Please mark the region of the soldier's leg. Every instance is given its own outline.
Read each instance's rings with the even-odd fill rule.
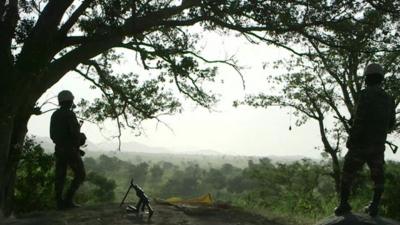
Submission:
[[[68,190],[66,196],[65,201],[72,207],[78,206],[73,203],[73,198],[76,192],[80,186],[83,182],[86,176],[86,174],[84,166],[83,161],[78,151],[77,151],[70,153],[68,164],[72,170],[74,175],[74,177]]]
[[[378,214],[378,210],[382,194],[383,194],[384,188],[384,146],[378,146],[377,145],[376,150],[377,153],[372,155],[371,158],[368,159],[367,163],[370,169],[371,177],[374,183],[374,192],[373,196],[372,201],[368,207],[367,209],[368,213],[372,216],[376,216]]]
[[[358,152],[353,150],[349,150],[345,157],[342,174],[340,192],[340,202],[339,206],[335,209],[335,214],[338,215],[342,215],[351,211],[351,207],[348,202],[350,196],[351,190],[352,182],[355,177],[357,173],[362,167],[364,163],[364,160],[359,156]]]
[[[64,186],[66,178],[67,164],[67,160],[64,155],[62,155],[59,151],[58,153],[56,149],[55,160],[55,182],[54,186],[55,190],[55,195],[57,207],[59,209],[63,209],[64,206],[63,201],[63,194]]]

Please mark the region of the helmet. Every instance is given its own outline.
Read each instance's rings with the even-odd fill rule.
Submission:
[[[375,63],[371,63],[373,64],[369,64],[365,69],[364,72],[364,76],[375,75],[381,75],[383,77],[385,73],[381,65]]]
[[[58,102],[60,103],[66,101],[73,101],[74,99],[74,98],[73,94],[69,91],[68,90],[65,90],[61,91],[58,95]]]

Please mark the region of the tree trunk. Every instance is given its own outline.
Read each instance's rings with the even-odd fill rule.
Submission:
[[[7,185],[7,175],[9,172],[8,168],[8,164],[10,152],[11,140],[13,128],[14,119],[14,115],[9,112],[1,112],[0,115],[1,116],[0,123],[0,209],[0,213],[4,213],[3,209],[4,209],[6,203],[7,193],[6,189]]]
[[[16,173],[21,154],[23,145],[27,131],[27,124],[31,114],[30,115],[31,110],[21,112],[15,117],[14,121],[14,125],[11,138],[11,142],[9,156],[8,165],[7,163],[6,184],[5,193],[6,195],[4,208],[2,209],[4,214],[6,217],[10,216],[14,209],[14,188],[16,177]]]
[[[340,193],[341,177],[341,171],[338,157],[336,152],[331,149],[328,153],[330,154],[332,161],[332,165],[333,173],[332,175],[335,182],[335,189],[337,193]]]
[[[328,139],[327,136],[324,124],[324,117],[323,117],[321,112],[319,113],[320,117],[318,118],[318,122],[320,131],[321,139],[323,143],[324,147],[324,151],[328,153],[331,157],[332,161],[332,176],[334,180],[335,184],[335,189],[338,194],[340,191],[341,176],[341,172],[338,158],[337,153],[337,151],[333,148]]]
[[[23,107],[17,108],[18,103],[11,98],[10,97],[8,102],[12,102],[15,106],[13,111],[18,113],[7,112],[9,113],[1,113],[0,130],[0,202],[0,208],[3,215],[7,217],[10,216],[13,210],[14,187],[16,176],[16,171],[27,130],[27,124],[32,111],[33,104],[23,103]],[[1,105],[0,111],[2,110],[7,111],[5,105]]]

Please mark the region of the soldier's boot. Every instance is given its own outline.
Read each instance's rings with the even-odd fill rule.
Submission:
[[[350,213],[352,209],[349,203],[347,202],[341,202],[338,207],[335,208],[335,214],[336,216],[340,216]]]
[[[350,213],[352,209],[349,203],[348,202],[349,197],[350,193],[350,192],[349,188],[344,188],[342,187],[340,199],[340,203],[338,207],[335,208],[335,215],[337,216],[341,216]]]
[[[56,180],[55,189],[55,194],[56,206],[58,210],[62,210],[65,209],[65,203],[62,197],[63,190],[63,186],[58,183],[57,182]]]
[[[78,204],[76,204],[73,200],[73,198],[74,194],[70,195],[72,194],[67,194],[63,204],[64,204],[64,208],[67,209],[78,208],[82,206]]]
[[[65,203],[60,194],[59,196],[57,193],[56,198],[56,206],[58,210],[62,210],[65,209],[66,205],[65,207]]]
[[[370,204],[366,206],[364,210],[366,211],[364,212],[368,214],[372,217],[376,217],[378,215],[379,205],[380,204],[377,204],[372,201],[371,203],[370,201]]]
[[[379,207],[380,202],[383,191],[383,188],[375,188],[374,191],[373,199],[368,206],[365,207],[365,212],[369,214],[371,217],[375,217],[378,215]]]
[[[73,200],[75,194],[79,186],[78,186],[71,184],[71,186],[67,192],[64,202],[65,208],[77,208],[81,207],[80,205],[75,203]]]

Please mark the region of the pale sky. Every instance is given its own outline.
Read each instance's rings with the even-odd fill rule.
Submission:
[[[233,100],[242,100],[245,94],[271,91],[266,79],[267,75],[279,75],[284,71],[274,70],[270,64],[263,70],[263,63],[285,58],[289,56],[287,51],[264,45],[253,45],[244,40],[233,35],[223,36],[213,33],[205,33],[200,44],[204,49],[202,54],[210,59],[222,59],[234,54],[238,60],[240,65],[245,67],[243,71],[247,89],[243,89],[240,77],[233,69],[226,66],[219,66],[218,80],[224,79],[224,82],[216,82],[208,87],[220,95],[220,101],[214,108],[213,113],[190,102],[185,102],[185,108],[183,113],[170,116],[161,117],[174,131],[154,121],[148,121],[143,124],[147,134],[137,137],[130,130],[123,131],[122,142],[134,141],[150,146],[184,150],[209,149],[217,151],[223,154],[248,155],[260,155],[264,156],[273,155],[285,156],[290,155],[298,155],[315,158],[320,157],[320,151],[314,148],[321,145],[317,124],[313,120],[300,127],[294,125],[295,118],[289,116],[290,109],[282,109],[275,107],[264,109],[256,109],[248,106],[232,107]],[[72,91],[76,98],[92,99],[99,96],[99,92],[91,90],[88,83],[74,73],[70,73],[45,93],[40,101],[56,95],[60,91],[66,89]],[[106,123],[106,130],[100,132],[96,125],[85,123],[82,129],[90,141],[97,143],[106,141],[110,142],[109,138],[117,133],[116,127],[111,123]],[[33,116],[28,124],[29,133],[34,135],[48,137],[49,123],[51,113],[39,116]],[[118,68],[122,71],[130,71],[142,74],[143,70],[133,71],[132,65],[133,57],[129,57],[131,61],[127,60]],[[400,160],[399,155],[393,156],[389,149],[386,154],[387,158]],[[293,129],[289,132],[290,120]]]

